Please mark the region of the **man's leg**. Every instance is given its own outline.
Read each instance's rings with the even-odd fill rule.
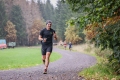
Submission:
[[[45,65],[44,74],[47,74],[47,71],[50,60],[50,56],[52,51],[52,46],[48,46],[46,52]]]
[[[42,74],[47,74],[47,71],[49,63],[50,54],[52,54],[50,52],[46,52],[45,65],[44,73]]]
[[[51,52],[46,52],[45,66],[46,68],[44,69],[47,69],[50,61],[49,57],[50,59]]]
[[[42,55],[42,59],[44,66],[45,64],[46,55]]]
[[[43,45],[41,49],[42,56],[42,60],[45,65],[46,53],[46,49]]]

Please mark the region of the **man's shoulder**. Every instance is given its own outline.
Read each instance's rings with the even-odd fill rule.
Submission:
[[[45,31],[45,28],[44,28],[40,31]]]
[[[46,30],[46,28],[41,29],[44,30]]]
[[[52,31],[56,31],[55,30],[51,28],[50,30]]]

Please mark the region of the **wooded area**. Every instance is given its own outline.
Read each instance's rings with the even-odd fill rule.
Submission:
[[[55,29],[58,36],[58,40],[62,40],[62,41],[66,40],[67,42],[71,42],[74,44],[78,44],[82,42],[85,42],[85,38],[89,40],[94,42],[96,46],[101,48],[101,50],[109,49],[113,51],[114,52],[110,55],[108,59],[110,64],[114,70],[115,74],[120,74],[120,4],[120,0],[70,0],[62,0],[57,2],[57,7],[54,7],[50,2],[50,0],[46,0],[45,4],[39,0],[36,2],[33,0],[30,2],[23,0],[20,2],[24,1],[25,7],[22,6],[13,0],[11,1],[13,5],[9,5],[9,0],[0,0],[0,38],[5,40],[6,38],[7,42],[14,41],[17,43],[17,46],[30,45],[35,45],[39,44],[38,38],[39,32],[40,30],[46,26],[45,23],[46,20],[52,20],[52,28]],[[9,9],[8,6],[12,6]]]
[[[10,39],[6,38],[6,35],[10,33],[6,32],[5,33],[4,27],[5,27],[8,20],[12,22],[15,26],[16,34],[16,39],[13,40],[20,46],[23,45],[36,45],[40,42],[37,40],[36,41],[38,34],[39,36],[39,32],[42,28],[46,27],[45,22],[47,20],[51,20],[52,22],[52,27],[56,32],[58,36],[58,39],[64,41],[66,38],[68,42],[78,43],[82,42],[80,41],[85,39],[77,39],[76,36],[74,35],[73,34],[72,38],[76,39],[75,42],[68,39],[72,36],[69,37],[65,37],[66,27],[67,29],[68,25],[66,22],[71,18],[72,15],[74,18],[74,14],[76,17],[77,15],[71,11],[66,3],[63,3],[60,1],[57,2],[57,7],[55,7],[51,4],[50,0],[48,0],[44,3],[39,0],[36,3],[34,0],[30,1],[32,2],[26,1],[26,5],[20,5],[23,3],[17,3],[15,0],[11,1],[5,1],[1,0],[1,7],[0,12],[1,10],[1,15],[4,15],[2,16],[1,17],[1,21],[3,25],[1,25],[1,31],[0,38],[2,38],[7,39],[7,43],[8,42],[13,39]],[[32,10],[35,9],[36,11],[35,7],[39,9],[39,17],[34,18],[35,13],[36,12]],[[85,34],[82,34],[78,31],[78,33],[77,34],[79,38],[82,35],[82,38],[84,38],[83,35]],[[9,8],[7,4],[9,3],[12,2],[13,4],[14,5],[10,6],[12,8]],[[29,11],[30,13],[30,10],[33,17],[33,20],[31,17]],[[37,29],[37,25],[40,28],[38,29]],[[77,30],[80,27],[76,27]],[[37,23],[39,20],[40,24]],[[35,30],[38,30],[36,34],[36,32]],[[22,1],[25,2],[25,0]],[[25,11],[26,9],[27,11],[27,12]],[[32,8],[31,10],[29,9]],[[3,34],[4,32],[4,36]],[[29,7],[30,6],[32,7]],[[28,16],[30,17],[27,17]]]

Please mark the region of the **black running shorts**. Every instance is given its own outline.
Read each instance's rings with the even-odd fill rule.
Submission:
[[[41,49],[42,55],[46,55],[46,52],[50,52],[51,53],[53,48],[52,45],[47,46],[49,45],[44,45],[44,47],[43,45]]]

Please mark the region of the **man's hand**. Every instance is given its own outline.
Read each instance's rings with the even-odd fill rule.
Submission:
[[[43,38],[43,42],[46,42],[47,38]]]
[[[41,34],[40,36],[39,34],[38,40],[45,42],[46,42],[47,38],[42,38]]]

